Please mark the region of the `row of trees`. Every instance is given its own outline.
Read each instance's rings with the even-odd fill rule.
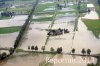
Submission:
[[[38,46],[28,46],[28,50],[38,50]]]
[[[90,55],[91,51],[90,49],[85,50],[84,47],[81,51],[81,52],[84,56],[86,54]],[[28,46],[28,50],[38,50],[38,46]],[[58,47],[56,51],[58,54],[62,53],[63,50],[62,47]],[[75,51],[74,47],[71,51],[71,53],[75,54],[76,49]],[[41,50],[45,51],[45,46],[43,46],[42,45]],[[54,51],[56,50],[52,47],[51,46],[50,51]]]
[[[15,49],[11,48],[9,50],[9,54],[8,56],[6,52],[5,52],[1,54],[0,55],[0,60],[4,59],[5,58],[10,55],[13,55],[11,54],[15,51],[13,50]],[[90,49],[85,50],[84,47],[81,51],[81,52],[84,56],[87,52],[88,55],[90,55],[91,51]],[[28,50],[33,50],[38,51],[38,46],[28,46]],[[63,50],[62,47],[58,47],[60,48],[57,48],[56,52],[59,54],[61,54]],[[71,51],[71,53],[75,54],[76,49],[75,51],[74,47]],[[42,45],[41,50],[43,50],[44,53],[45,47],[46,46],[43,46]],[[53,47],[51,47],[50,50],[51,52],[55,51]]]
[[[84,56],[86,54],[90,55],[91,51],[90,49],[85,50],[84,47],[81,51],[81,52]],[[28,46],[28,50],[38,50],[38,46]],[[60,52],[61,54],[63,50],[62,47],[58,47],[56,51],[57,51],[58,55]],[[76,49],[75,51],[74,47],[71,51],[71,53],[75,54]],[[54,51],[56,50],[52,47],[51,46],[50,51]],[[41,49],[42,50],[44,51],[45,50],[45,46],[42,46]]]
[[[38,50],[38,46],[28,46],[28,50],[36,50],[34,51]],[[43,50],[44,53],[45,47],[46,46],[43,46],[42,45],[41,50]],[[51,46],[50,51],[54,51],[54,48],[52,47]]]
[[[11,17],[15,15],[15,13],[13,12],[3,12],[2,11],[1,16]]]
[[[35,10],[35,8],[37,5],[39,0],[36,0],[36,2],[33,7],[28,17],[28,18],[22,27],[20,31],[18,36],[17,37],[15,41],[14,48],[15,49],[18,47],[19,43],[22,38],[25,31],[28,26],[28,24],[29,24],[33,14]]]
[[[90,49],[85,50],[84,47],[81,51],[81,52],[84,56],[87,52],[88,55],[90,55],[91,51]],[[75,49],[73,48],[71,52],[74,54],[75,53]]]
[[[28,46],[28,50],[36,50],[34,51],[38,50],[38,46],[35,46],[31,45],[33,46]],[[62,47],[58,47],[60,48],[57,48],[57,53],[61,53],[62,51]],[[43,46],[42,45],[41,50],[43,50],[44,53],[45,49],[45,46]],[[56,50],[52,47],[51,46],[50,51],[54,52],[52,51],[54,51]]]

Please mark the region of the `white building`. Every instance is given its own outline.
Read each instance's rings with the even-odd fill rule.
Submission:
[[[92,4],[87,4],[87,9],[94,10],[95,10],[95,6]]]

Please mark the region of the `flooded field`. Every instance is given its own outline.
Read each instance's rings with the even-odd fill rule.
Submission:
[[[1,44],[0,45],[0,47],[13,47],[14,43],[14,40],[15,42],[17,35],[18,37],[18,32],[16,33],[4,34],[1,35],[0,33],[0,43],[3,43]]]
[[[93,57],[79,57],[79,56],[70,56],[70,55],[57,55],[53,58],[49,62],[53,60],[56,60],[53,62],[54,64],[53,66],[66,66],[67,64],[68,66],[86,66],[88,63],[93,63],[96,64],[96,62],[97,61],[96,58],[93,58]],[[52,63],[52,62],[51,63]]]
[[[25,19],[26,20],[28,15],[18,15],[11,18],[12,19],[0,20],[0,27],[6,27],[17,26],[21,26],[25,23]]]
[[[47,64],[47,66],[83,66],[87,66],[88,63],[92,63],[96,64],[97,60],[96,58],[87,56],[84,57],[80,56],[72,55],[67,55],[72,52],[73,47],[75,50],[75,54],[82,54],[82,52],[81,52],[84,47],[85,50],[89,49],[91,50],[91,54],[99,54],[100,52],[100,39],[98,39],[94,36],[92,32],[87,29],[86,25],[82,22],[82,18],[88,19],[88,16],[90,20],[91,19],[95,17],[98,19],[98,17],[97,13],[93,12],[89,14],[87,12],[85,16],[86,17],[79,17],[78,20],[78,27],[77,25],[78,30],[76,31],[74,31],[75,25],[75,21],[77,17],[77,14],[74,12],[71,11],[76,11],[75,10],[75,9],[70,7],[62,8],[62,10],[57,10],[57,11],[56,17],[54,14],[56,13],[54,10],[55,10],[54,5],[52,5],[54,2],[55,1],[48,2],[44,2],[40,1],[43,3],[38,3],[42,5],[47,4],[51,5],[49,8],[40,9],[43,10],[42,15],[40,14],[37,15],[37,12],[34,13],[36,14],[32,16],[32,19],[33,21],[31,22],[28,29],[24,35],[19,47],[18,46],[17,50],[23,50],[23,53],[21,54],[16,52],[8,59],[4,61],[0,62],[0,66],[45,66],[41,64],[46,64],[46,61],[48,61]],[[0,20],[0,27],[7,27],[18,26],[22,26],[25,22],[25,21],[28,17],[28,15],[16,15],[10,19]],[[18,35],[19,31],[17,32],[5,34],[0,34],[0,47],[7,48],[13,47],[14,43],[15,40]],[[43,51],[49,52],[51,52],[51,48],[53,48],[55,52],[56,50],[57,52],[57,48],[62,47],[62,54],[50,54],[34,53],[34,52],[28,53],[33,50],[29,50],[29,46],[30,48],[32,46],[37,46],[38,48],[39,49],[35,52],[42,52],[43,50],[42,47],[45,46],[45,50]],[[69,32],[68,33],[64,33],[63,31],[62,35],[53,36],[49,36],[48,38],[48,29],[49,29],[51,25],[54,25],[50,28],[53,30],[56,30],[60,28],[61,29],[68,29]],[[4,50],[0,50],[0,53],[7,52],[5,53],[9,53],[8,51]],[[43,17],[49,18],[47,17],[51,17],[52,19],[53,20],[48,20]],[[52,14],[46,13],[44,13],[48,11],[50,11]],[[75,5],[72,3],[68,5],[70,6]],[[33,19],[37,19],[39,20],[35,21]],[[28,52],[24,54],[24,51],[26,51]],[[73,13],[69,13],[70,11]],[[94,16],[92,15],[95,14]],[[45,19],[40,19],[43,18]],[[54,12],[51,12],[52,11]],[[89,17],[90,16],[92,17]]]
[[[6,61],[0,62],[0,66],[39,66],[39,64],[45,63],[46,56],[47,57],[52,57],[54,55],[42,54],[44,55],[40,54],[27,54],[25,55],[19,55],[18,57],[14,56],[16,57],[10,59]],[[37,57],[38,57],[38,58],[37,59]]]
[[[38,66],[44,63],[44,64],[48,62],[49,64],[46,65],[49,66],[67,66],[65,65],[72,66],[76,66],[74,65],[81,66],[85,66],[89,63],[93,63],[96,64],[97,60],[96,58],[90,57],[83,57],[77,56],[63,55],[57,55],[53,56],[55,55],[41,54],[32,54],[34,55],[30,54],[25,54],[27,55],[23,55],[15,56],[15,57],[5,61],[1,62],[0,61],[0,66],[28,66],[26,65],[33,66]],[[49,58],[54,57],[51,59]]]

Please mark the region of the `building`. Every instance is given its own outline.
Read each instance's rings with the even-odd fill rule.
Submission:
[[[92,4],[87,4],[87,9],[94,10],[95,10],[95,6]]]

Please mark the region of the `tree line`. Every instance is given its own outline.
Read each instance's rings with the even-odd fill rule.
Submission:
[[[35,10],[36,5],[37,5],[39,0],[36,0],[36,2],[33,7],[28,17],[28,18],[21,28],[21,29],[16,39],[14,44],[14,48],[10,48],[9,50],[9,54],[7,56],[7,53],[3,52],[4,53],[0,54],[0,60],[3,60],[12,55],[16,49],[18,47],[21,40],[26,29],[30,21],[33,14]]]

